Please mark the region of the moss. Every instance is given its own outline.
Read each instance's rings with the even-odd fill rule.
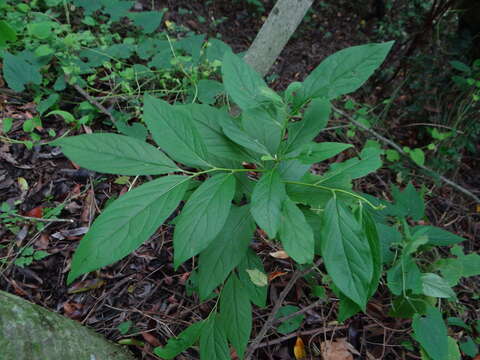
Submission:
[[[105,339],[100,335],[78,323],[7,293],[0,291],[0,349],[2,349],[2,360],[29,360],[36,359],[61,360],[65,359],[74,360],[89,360],[93,358],[97,360],[133,360],[134,358],[129,352],[120,346]]]

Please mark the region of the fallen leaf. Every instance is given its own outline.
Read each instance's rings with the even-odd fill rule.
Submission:
[[[28,211],[25,215],[29,217],[40,218],[42,218],[43,214],[43,207],[39,206]]]
[[[358,351],[351,344],[347,342],[346,338],[339,338],[332,342],[330,341],[326,341],[321,343],[321,350],[322,356],[324,360],[353,360],[353,355],[360,355]]]
[[[68,294],[72,294],[84,292],[102,287],[106,282],[103,280],[96,278],[98,279],[95,279],[87,280],[76,283],[69,288],[68,290]]]
[[[26,179],[22,177],[18,177],[17,180],[18,185],[21,191],[24,192],[28,191],[29,187],[28,183]]]
[[[285,251],[281,250],[282,251],[278,251],[269,253],[269,255],[275,258],[280,259],[288,259],[289,257],[289,256]]]
[[[268,284],[268,278],[266,274],[257,269],[246,269],[251,281],[256,285],[261,287],[269,285]]]
[[[142,332],[141,334],[145,341],[152,345],[152,346],[157,347],[162,345],[160,341],[154,336],[149,333],[145,332]]]
[[[306,356],[305,346],[303,341],[301,337],[297,337],[296,342],[294,348],[294,353],[296,360],[300,360],[305,358]]]

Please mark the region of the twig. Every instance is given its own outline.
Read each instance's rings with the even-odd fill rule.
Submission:
[[[263,343],[257,344],[256,349],[264,347],[278,344],[295,337],[300,336],[318,334],[341,330],[348,328],[348,326],[344,325],[342,326],[336,326],[320,329],[315,329],[297,332],[289,334],[271,341],[267,341]]]
[[[79,93],[89,102],[94,106],[102,113],[108,116],[113,123],[117,123],[115,118],[108,109],[107,109],[99,102],[93,97],[87,93],[84,89],[77,84],[71,84],[77,91]],[[67,80],[68,83],[68,77],[66,80]]]
[[[274,305],[274,306],[269,316],[261,329],[250,345],[247,351],[245,356],[245,360],[250,360],[253,354],[258,347],[258,346],[263,339],[270,328],[271,328],[275,321],[275,316],[278,311],[282,305],[284,300],[298,279],[307,274],[315,268],[321,264],[322,260],[320,258],[313,266],[307,269],[303,270],[296,270],[293,274],[290,280],[280,294]]]
[[[298,311],[285,316],[277,319],[276,318],[274,322],[277,323],[284,322],[292,318],[302,314],[316,307],[325,301],[322,299],[320,299]]]
[[[17,214],[12,214],[12,216],[27,220],[29,220],[41,222],[46,222],[50,223],[57,222],[67,222],[72,223],[75,221],[72,219],[62,219],[54,218],[50,219],[46,218],[41,218],[26,216],[21,215]]]
[[[369,128],[363,124],[357,121],[350,116],[344,112],[334,107],[333,106],[333,110],[339,114],[345,117],[352,123],[359,127],[368,132],[393,148],[398,152],[404,156],[410,159],[407,153],[397,144],[391,140],[381,135],[375,131]],[[476,202],[480,204],[480,198],[467,189],[429,168],[423,165],[415,163],[418,167],[434,175],[434,177],[437,177],[447,184],[473,199]]]

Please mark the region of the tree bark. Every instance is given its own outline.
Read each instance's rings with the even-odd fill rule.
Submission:
[[[0,359],[5,360],[114,360],[134,360],[133,355],[121,346],[107,340],[102,336],[74,321],[17,297],[8,293],[0,291]]]
[[[313,0],[278,0],[256,37],[246,54],[244,60],[263,76],[265,76],[300,23],[313,2]]]

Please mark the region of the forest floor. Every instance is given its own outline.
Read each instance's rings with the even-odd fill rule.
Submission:
[[[171,227],[163,225],[154,236],[132,254],[111,266],[85,276],[71,287],[65,285],[72,255],[79,241],[107,201],[117,197],[129,190],[130,184],[123,183],[119,177],[99,174],[76,167],[55,148],[44,146],[29,150],[20,144],[0,143],[0,202],[21,200],[16,225],[19,229],[15,235],[0,224],[0,242],[5,252],[12,241],[19,248],[31,248],[35,252],[44,251],[49,255],[24,267],[12,265],[13,259],[33,257],[32,252],[1,254],[9,257],[9,262],[0,265],[0,288],[86,324],[115,342],[126,337],[141,340],[144,346],[131,346],[139,359],[157,359],[152,353],[153,347],[163,345],[168,337],[176,334],[187,325],[209,314],[212,303],[200,304],[196,296],[190,296],[189,279],[192,263],[187,263],[174,272]],[[390,299],[387,291],[381,287],[368,306],[368,313],[357,315],[340,325],[336,321],[337,304],[334,299],[310,309],[297,335],[304,335],[305,346],[314,351],[324,339],[347,337],[362,355],[361,359],[383,359],[418,358],[400,343],[408,338],[409,321],[387,317]],[[324,9],[316,3],[316,9],[300,27],[275,64],[269,77],[271,86],[276,90],[283,90],[290,81],[301,81],[326,56],[346,47],[371,42],[370,31],[376,24],[361,25],[361,19],[352,9],[329,6]],[[263,13],[256,12],[254,6],[247,7],[243,1],[214,1],[209,6],[200,1],[185,0],[157,1],[156,7],[169,7],[164,19],[184,25],[198,33],[217,34],[237,51],[246,51],[272,6],[268,3]],[[406,165],[414,175],[410,178],[416,186],[427,186],[427,214],[431,223],[466,238],[465,251],[478,251],[480,246],[480,214],[475,202],[445,184],[431,180],[412,165]],[[261,241],[256,243],[256,250],[263,258],[267,273],[274,277],[269,286],[269,303],[273,304],[294,270],[293,262],[270,257],[271,245]],[[448,176],[461,185],[480,194],[480,143],[477,154],[466,156]],[[283,337],[272,330],[255,355],[259,359],[291,359],[295,337]],[[390,198],[390,185],[399,181],[398,172],[385,166],[379,173],[369,176],[355,185],[359,191]],[[381,132],[404,146],[418,141],[417,128],[408,126],[414,119],[399,120],[401,101]],[[22,98],[0,95],[2,117],[30,118],[36,113],[35,104]],[[461,284],[458,294],[460,303],[473,314],[478,307],[479,286],[473,281]],[[375,104],[383,99],[382,92],[393,87],[380,81],[370,85],[371,92],[364,91],[353,97],[358,101]],[[304,290],[304,282],[300,280],[288,296],[286,303],[307,307],[313,300]],[[254,310],[254,334],[258,331],[269,312],[270,307]],[[371,135],[357,131],[356,136],[346,141],[362,143]],[[132,324],[127,335],[120,333],[118,326],[128,320]],[[53,214],[62,221],[30,221],[28,217],[47,218]],[[196,359],[195,350],[181,355],[177,359]],[[329,126],[344,126],[345,119],[335,118]],[[60,134],[65,123],[59,120],[55,125]],[[19,134],[23,131],[20,123],[12,132]],[[144,0],[144,8],[149,10],[152,1]],[[215,25],[213,19],[223,19],[222,23]],[[342,135],[333,133],[326,136],[335,138]],[[477,301],[470,294],[477,293]]]

